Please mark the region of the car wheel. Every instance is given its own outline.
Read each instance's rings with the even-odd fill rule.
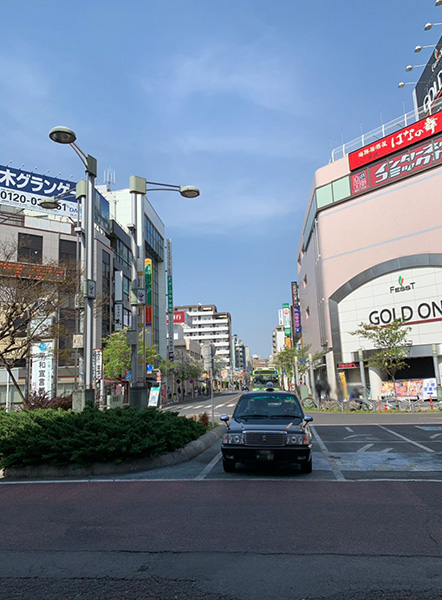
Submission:
[[[307,463],[301,464],[301,473],[308,474],[312,472],[312,458],[310,458],[310,459]]]
[[[230,459],[223,459],[223,467],[224,471],[228,473],[235,472],[235,468],[236,464],[235,461],[234,461]]]

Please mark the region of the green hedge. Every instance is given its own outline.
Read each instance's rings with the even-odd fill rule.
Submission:
[[[119,408],[105,411],[89,408],[79,413],[70,411],[47,409],[14,413],[0,410],[0,468],[19,468],[31,465],[46,464],[60,466],[85,466],[95,462],[119,462],[140,457],[153,457],[176,450],[205,433],[206,429],[203,425],[172,412],[161,412],[154,408],[148,408],[142,411],[130,408]]]

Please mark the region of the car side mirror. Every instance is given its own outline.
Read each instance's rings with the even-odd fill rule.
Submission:
[[[220,416],[220,420],[225,422],[227,425],[227,421],[228,422],[230,418],[229,415],[224,414]]]
[[[313,421],[313,417],[311,416],[304,416],[304,421],[305,423],[309,423]]]

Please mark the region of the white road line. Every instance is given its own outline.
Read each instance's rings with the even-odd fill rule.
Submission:
[[[358,450],[356,451],[359,452],[364,452],[368,449],[372,447],[375,444],[367,444]]]
[[[230,403],[232,404],[228,404],[227,407],[234,407],[236,403]]]
[[[391,451],[392,450],[394,449],[392,448],[386,448],[382,450],[381,449],[380,453],[387,453]]]
[[[200,480],[205,479],[206,475],[212,470],[221,458],[222,456],[221,452],[219,452],[204,468],[200,473],[195,479],[196,480]]]
[[[199,406],[194,406],[193,409],[199,409],[203,407],[205,405],[197,405]]]
[[[317,432],[315,427],[311,425],[311,429],[318,444],[326,459],[330,465],[333,473],[335,477],[338,481],[345,481],[345,478],[342,472],[339,470],[335,461],[330,454],[325,444]]]
[[[345,429],[350,432],[351,432],[355,431],[350,427],[346,426]]]
[[[215,406],[215,409],[217,409],[223,406],[224,406],[224,402],[223,404],[218,404],[220,405]]]
[[[436,451],[434,450],[416,442],[394,431],[382,425],[378,425],[380,428],[402,439],[407,442],[416,446],[430,453],[434,453]]]
[[[434,439],[442,435],[442,433],[438,433],[438,434],[431,435],[430,438],[433,439]]]

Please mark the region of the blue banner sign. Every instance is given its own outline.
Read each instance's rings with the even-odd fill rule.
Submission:
[[[49,212],[65,216],[76,217],[77,213],[77,203],[75,193],[76,183],[71,181],[63,180],[31,172],[15,169],[10,166],[0,166],[0,205],[5,205],[43,212]],[[63,195],[59,201],[60,207],[52,210],[45,209],[40,206],[40,202]]]

